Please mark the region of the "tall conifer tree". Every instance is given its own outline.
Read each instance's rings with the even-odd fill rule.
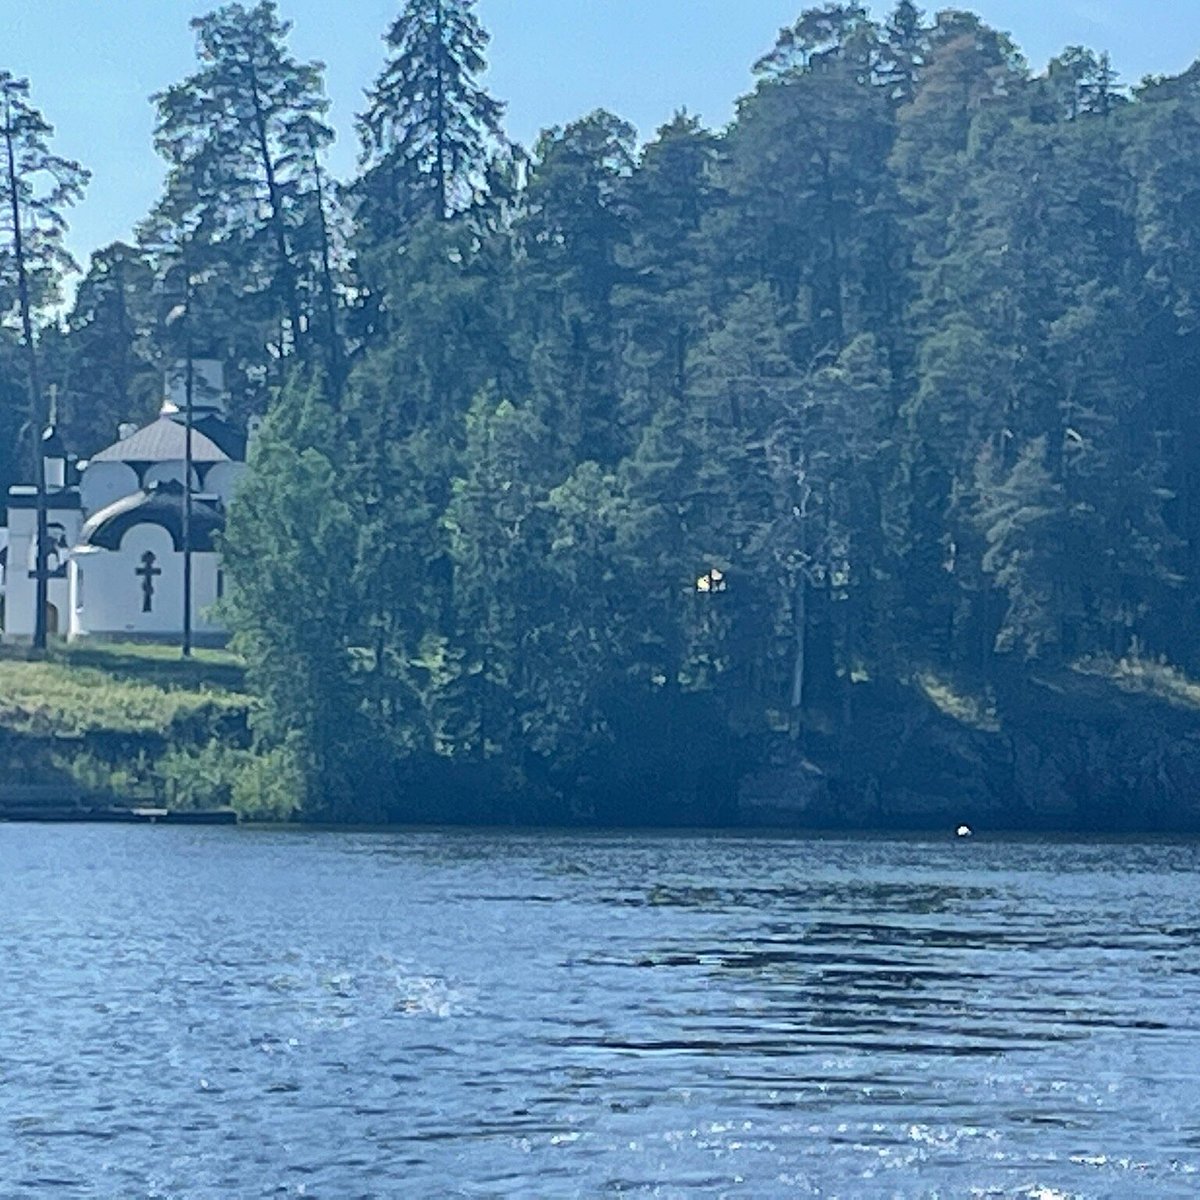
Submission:
[[[270,305],[287,323],[281,346],[304,349],[315,269],[301,263],[301,230],[312,225],[317,198],[315,158],[334,136],[323,118],[329,104],[323,93],[321,62],[297,62],[285,45],[291,24],[279,18],[274,0],[262,0],[251,8],[233,2],[193,21],[201,67],[186,79],[154,97],[157,108],[156,145],[169,166],[167,194],[159,214],[170,224],[207,227],[207,238],[223,270],[234,296],[264,288]]]
[[[89,175],[79,164],[52,153],[48,145],[53,128],[31,102],[28,81],[0,71],[0,227],[6,235],[0,250],[0,295],[5,299],[6,316],[15,309],[25,353],[34,475],[37,492],[36,581],[34,648],[45,649],[47,638],[47,499],[41,452],[41,431],[48,417],[43,398],[34,323],[36,313],[57,297],[57,284],[62,273],[74,265],[63,246],[66,223],[64,213],[81,196]]]
[[[67,318],[63,348],[62,422],[66,441],[88,454],[111,442],[120,422],[152,416],[162,380],[153,359],[154,305],[152,265],[141,249],[117,242],[94,253]]]
[[[367,97],[367,109],[358,117],[364,172],[354,188],[360,200],[360,216],[372,242],[387,242],[402,234],[410,221],[430,216],[443,221],[472,205],[492,152],[504,142],[501,124],[503,105],[491,97],[478,81],[486,66],[485,51],[489,38],[475,14],[475,0],[409,0],[385,36],[389,58]]]

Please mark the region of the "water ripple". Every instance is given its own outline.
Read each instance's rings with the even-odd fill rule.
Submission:
[[[1200,1188],[1200,849],[1190,843],[824,839],[471,833],[363,834],[0,825],[0,1001],[0,1196],[127,1197],[502,1195],[987,1196],[1171,1196]]]

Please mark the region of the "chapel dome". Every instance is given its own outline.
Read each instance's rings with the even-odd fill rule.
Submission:
[[[83,525],[78,542],[78,548],[91,547],[114,551],[119,549],[123,538],[128,530],[138,525],[149,524],[163,527],[171,536],[176,552],[183,551],[184,489],[181,483],[168,479],[157,484],[147,491],[139,491],[116,501],[96,513]],[[216,498],[192,494],[190,549],[197,552],[215,551],[215,535],[224,529],[224,509]]]
[[[92,456],[89,463],[116,461],[130,463],[182,462],[186,455],[186,427],[182,418],[175,415],[165,415]],[[244,462],[246,454],[246,437],[219,416],[207,414],[193,420],[192,439],[192,460],[199,465],[230,461]]]

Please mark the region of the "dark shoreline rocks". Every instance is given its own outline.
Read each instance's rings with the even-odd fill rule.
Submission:
[[[865,708],[850,733],[839,740],[841,752],[820,746],[745,776],[739,791],[739,818],[748,825],[802,828],[883,829],[953,828],[962,822],[981,830],[1123,833],[1200,832],[1200,714],[1160,700],[1069,680],[1070,687],[1032,677],[1002,691],[994,728],[974,727],[947,716],[911,689],[892,695],[889,704]]]

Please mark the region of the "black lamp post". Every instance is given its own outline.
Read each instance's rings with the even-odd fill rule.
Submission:
[[[191,534],[192,508],[194,362],[193,347],[189,317],[187,321],[185,381],[185,448],[182,534],[183,538],[183,625],[181,652],[182,657],[189,658],[192,653],[192,539]]]
[[[66,484],[66,450],[53,424],[43,429],[37,445],[37,497],[35,540],[35,613],[34,646],[36,650],[45,650],[49,632],[49,565],[48,491],[60,491]]]
[[[55,425],[51,424],[44,429],[41,439],[41,456],[44,486],[48,492],[62,491],[66,486],[66,473],[67,455],[65,447]]]
[[[192,482],[193,460],[194,390],[194,349],[190,315],[191,288],[189,276],[186,281],[184,302],[173,309],[167,318],[167,326],[182,321],[184,332],[185,437],[182,522],[183,576],[183,600],[181,654],[185,659],[192,656],[192,539],[191,534],[193,493]]]

